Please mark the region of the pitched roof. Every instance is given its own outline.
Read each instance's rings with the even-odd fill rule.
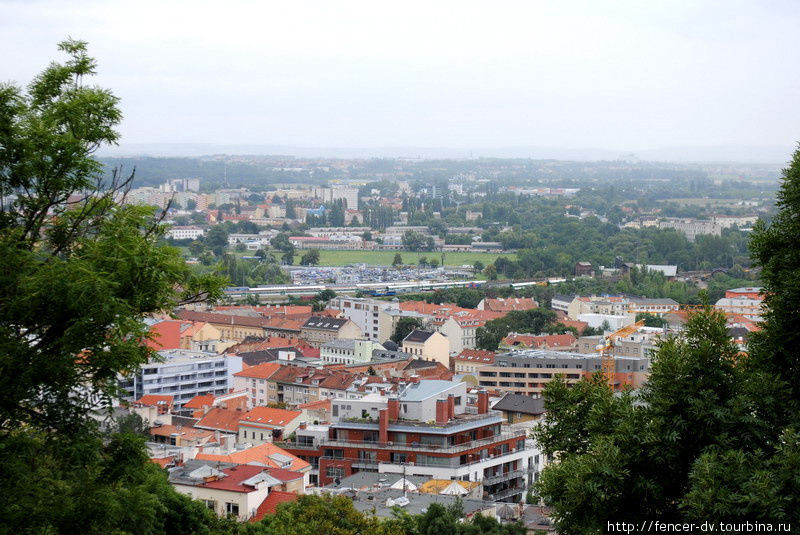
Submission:
[[[331,331],[338,331],[341,327],[347,323],[348,319],[346,318],[336,318],[313,316],[306,321],[301,327],[305,329],[311,329]]]
[[[452,358],[455,360],[477,362],[488,364],[490,364],[494,362],[495,353],[487,350],[471,349],[465,349],[460,353]]]
[[[267,362],[265,363],[252,366],[234,374],[234,376],[262,379],[268,379],[281,368],[281,364],[273,362]]]
[[[230,433],[234,433],[238,432],[239,420],[243,415],[243,411],[232,410],[215,407],[210,410],[196,425],[196,427],[217,430]]]
[[[538,303],[531,298],[486,298],[484,301],[484,309],[489,311],[502,312],[520,311],[538,308]]]
[[[267,466],[271,468],[284,468],[283,463],[278,461],[279,457],[274,457],[277,455],[287,458],[290,462],[288,469],[294,471],[301,471],[309,468],[310,464],[281,448],[271,443],[265,443],[225,455],[202,453],[197,454],[196,459],[201,460],[213,461],[237,464],[257,464]]]
[[[261,406],[252,409],[241,417],[239,421],[240,425],[256,424],[262,426],[281,428],[286,426],[296,418],[302,415],[302,412]]]
[[[183,405],[183,408],[200,409],[206,406],[211,407],[216,397],[212,394],[205,394],[196,396]]]
[[[569,347],[573,346],[577,339],[570,333],[555,335],[535,335],[515,333],[511,333],[502,340],[503,345],[514,346],[520,346],[534,348]]]
[[[161,395],[149,394],[141,397],[140,399],[136,400],[136,403],[141,405],[148,406],[172,406],[174,397],[170,395]]]
[[[508,393],[502,399],[495,404],[491,409],[496,410],[521,413],[539,415],[545,412],[543,398],[535,398],[525,395]]]
[[[298,409],[317,410],[331,410],[331,400],[326,398],[327,399],[323,399],[302,404],[298,405]]]
[[[259,522],[266,514],[274,514],[277,510],[277,506],[282,503],[298,501],[298,495],[294,493],[273,490],[257,509],[256,513],[250,520],[250,522]]]
[[[429,339],[434,333],[434,331],[427,331],[416,329],[410,333],[403,339],[403,343],[409,342],[412,343],[423,343]]]

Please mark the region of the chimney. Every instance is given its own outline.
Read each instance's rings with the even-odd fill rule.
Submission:
[[[388,409],[380,409],[379,414],[379,443],[384,444],[388,442],[388,424],[389,416]]]
[[[455,398],[454,394],[450,393],[452,394],[448,394],[447,402],[448,404],[448,420],[452,420],[454,418],[455,414]]]
[[[484,414],[488,413],[489,409],[489,397],[488,393],[484,388],[478,392],[477,406],[478,414]]]
[[[399,401],[398,397],[390,397],[388,400],[388,406],[387,404],[388,412],[388,417],[390,421],[394,421],[398,419],[400,410]]]
[[[448,403],[446,399],[436,399],[436,424],[443,424],[447,423],[448,419]]]
[[[409,383],[415,384],[420,382],[420,377],[417,375],[413,375],[409,377]]]

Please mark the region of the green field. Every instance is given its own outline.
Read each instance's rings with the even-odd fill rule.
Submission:
[[[434,258],[440,262],[444,253],[444,265],[451,266],[473,265],[476,261],[480,261],[485,265],[492,263],[495,259],[502,256],[514,260],[515,254],[509,253],[453,252],[445,253],[435,252],[385,251],[330,250],[320,250],[320,266],[341,266],[349,264],[363,263],[375,265],[391,265],[396,253],[399,252],[404,264],[416,264],[421,257]],[[298,263],[303,251],[299,251],[295,261]]]

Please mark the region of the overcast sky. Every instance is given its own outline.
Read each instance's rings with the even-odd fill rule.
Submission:
[[[792,147],[800,135],[800,1],[684,1],[463,1],[268,2],[256,1],[72,1],[0,0],[1,78],[25,83],[57,55],[56,43],[67,36],[87,40],[99,64],[98,84],[111,88],[122,100],[124,143],[194,143],[356,147],[396,146],[481,148],[529,146],[623,150],[727,145]]]

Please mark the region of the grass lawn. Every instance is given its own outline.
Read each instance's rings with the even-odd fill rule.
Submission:
[[[320,250],[320,266],[341,266],[349,264],[362,263],[377,265],[391,265],[396,253],[400,254],[404,264],[416,264],[421,257],[434,258],[441,262],[444,254],[444,265],[449,266],[473,265],[476,261],[480,261],[485,265],[492,263],[495,259],[502,256],[511,259],[515,258],[515,254],[509,253],[453,252],[444,253],[438,252],[383,251],[332,250]],[[303,251],[298,251],[299,255],[295,262],[298,262]]]

